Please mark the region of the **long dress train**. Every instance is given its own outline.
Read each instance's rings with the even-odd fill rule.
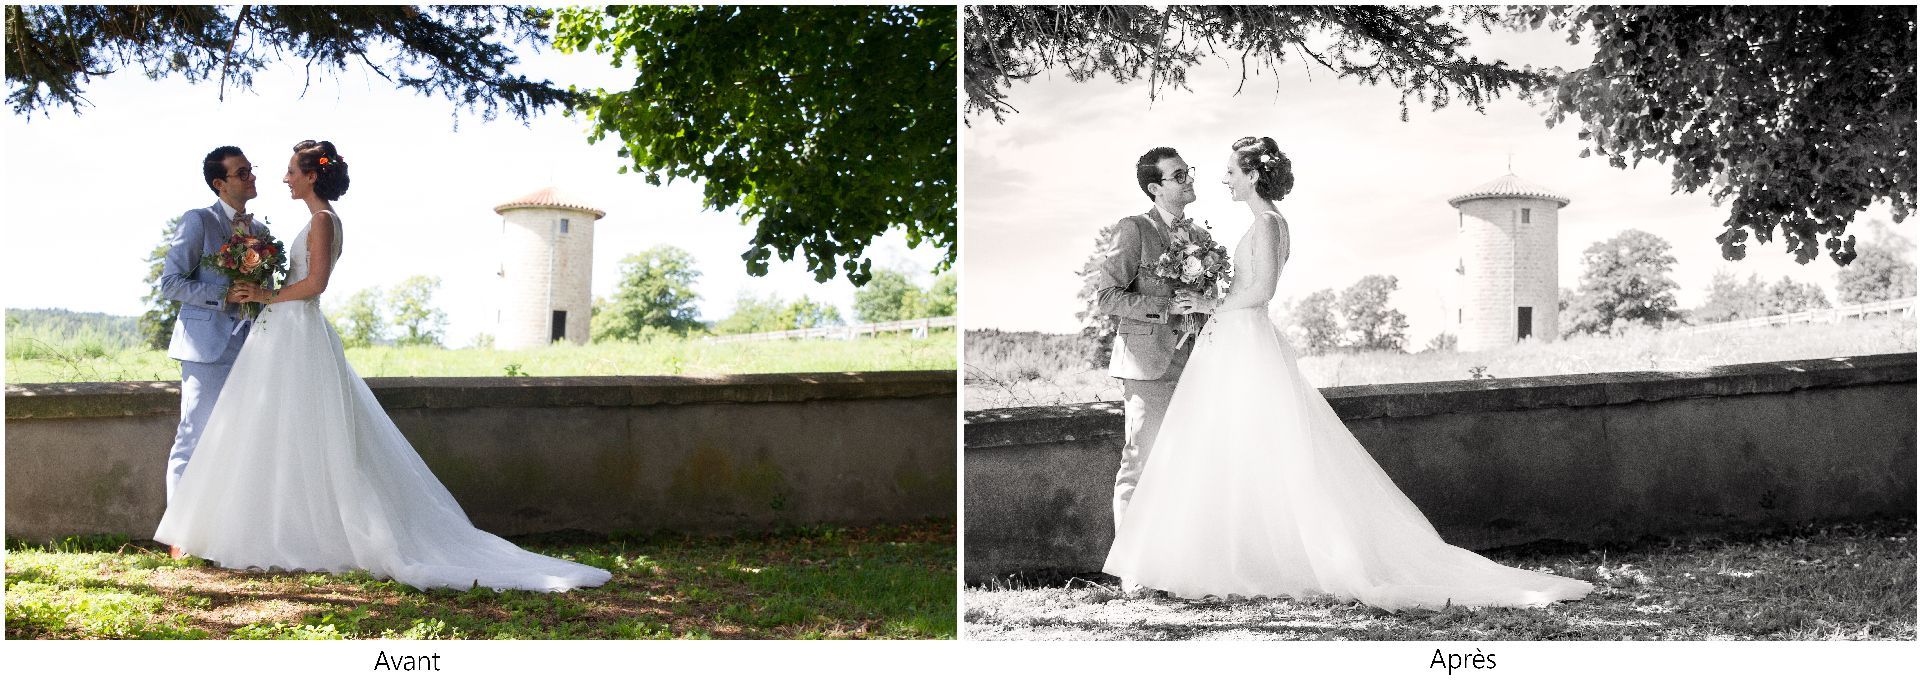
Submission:
[[[419,588],[487,588],[556,591],[603,584],[611,577],[607,571],[522,550],[498,536],[477,529],[399,431],[346,359],[340,340],[313,299],[275,303],[259,322],[239,355],[193,457],[153,538],[228,568],[343,572],[358,569]],[[290,284],[304,278],[307,267],[306,230],[289,245]],[[342,231],[336,215],[333,255],[339,257]]]
[[[1392,482],[1299,369],[1297,359],[1262,305],[1217,312],[1197,341],[1103,569],[1127,582],[1189,598],[1242,596],[1333,597],[1360,601],[1386,610],[1446,606],[1528,606],[1584,597],[1592,589],[1588,582],[1502,566],[1468,550],[1446,544],[1421,512]],[[1246,266],[1244,237],[1235,262]],[[1277,274],[1240,276],[1277,279]]]

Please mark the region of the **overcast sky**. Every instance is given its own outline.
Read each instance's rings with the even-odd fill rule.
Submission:
[[[252,93],[229,85],[222,103],[216,83],[188,84],[178,77],[152,83],[134,68],[85,84],[89,108],[26,117],[8,114],[4,128],[4,258],[0,258],[7,308],[51,307],[129,315],[141,313],[148,253],[162,239],[163,225],[186,210],[215,203],[198,170],[202,157],[219,144],[239,145],[262,171],[259,196],[248,208],[290,239],[308,216],[280,181],[293,144],[305,138],[332,140],[352,166],[353,184],[336,206],[346,224],[347,248],[330,285],[329,300],[422,273],[443,279],[435,303],[450,316],[446,343],[463,347],[494,324],[492,300],[501,219],[491,208],[553,183],[608,212],[597,224],[592,292],[610,295],[621,257],[658,245],[671,244],[691,252],[704,275],[697,286],[702,317],[716,320],[730,313],[739,290],[827,301],[850,319],[853,289],[842,277],[821,286],[798,264],[774,263],[767,278],[749,277],[739,257],[755,230],[732,211],[703,211],[697,182],[650,187],[637,174],[619,175],[618,136],[588,146],[585,121],[550,111],[527,126],[504,115],[490,124],[463,112],[456,132],[451,102],[402,91],[360,68],[313,83],[303,97],[301,71],[280,64],[258,73]],[[631,70],[613,70],[604,55],[569,55],[517,46],[524,73],[558,83],[619,88],[631,82]],[[924,286],[942,255],[926,243],[910,251],[896,229],[867,252],[876,265],[912,270]],[[66,258],[76,240],[84,241],[91,257],[82,265]]]
[[[1488,106],[1484,115],[1456,104],[1435,113],[1414,101],[1408,123],[1399,121],[1398,92],[1387,85],[1365,86],[1292,61],[1281,67],[1277,83],[1271,73],[1252,73],[1238,97],[1240,65],[1217,58],[1190,71],[1191,91],[1165,91],[1153,102],[1143,81],[1121,86],[1106,78],[1078,85],[1056,71],[1006,89],[1015,112],[1002,123],[977,115],[963,135],[964,308],[967,328],[1077,332],[1079,269],[1101,228],[1152,206],[1133,180],[1136,157],[1157,144],[1175,147],[1198,172],[1197,198],[1188,215],[1211,224],[1217,239],[1230,246],[1250,224],[1245,206],[1233,203],[1219,181],[1231,142],[1244,135],[1272,136],[1293,162],[1296,188],[1279,204],[1292,229],[1292,258],[1283,273],[1276,302],[1323,288],[1342,289],[1368,274],[1394,274],[1401,285],[1391,304],[1408,316],[1410,349],[1418,350],[1450,320],[1456,215],[1446,199],[1507,173],[1510,153],[1512,172],[1573,199],[1560,213],[1560,278],[1563,286],[1577,286],[1582,249],[1634,227],[1658,235],[1673,244],[1682,307],[1698,306],[1716,269],[1815,282],[1832,295],[1836,268],[1826,256],[1799,266],[1780,243],[1750,244],[1745,261],[1723,262],[1714,239],[1727,215],[1703,195],[1673,194],[1669,167],[1649,160],[1630,170],[1615,170],[1599,157],[1581,159],[1575,119],[1549,130],[1538,109],[1510,96]],[[1576,68],[1590,62],[1591,48],[1566,44],[1563,32],[1472,32],[1471,53],[1516,64]],[[1883,205],[1860,217],[1856,230],[1872,219],[1891,223]],[[1912,223],[1893,226],[1912,235]]]

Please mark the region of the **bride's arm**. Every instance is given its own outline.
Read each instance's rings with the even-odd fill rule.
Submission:
[[[1280,271],[1286,260],[1290,249],[1289,228],[1284,218],[1262,215],[1253,230],[1250,265],[1243,265],[1237,272],[1246,278],[1236,278],[1229,294],[1212,308],[1215,312],[1250,307],[1264,307],[1275,295]]]
[[[264,302],[271,303],[312,298],[321,294],[326,290],[333,263],[331,248],[333,244],[334,226],[329,216],[315,213],[307,235],[308,273],[306,277],[275,292]]]

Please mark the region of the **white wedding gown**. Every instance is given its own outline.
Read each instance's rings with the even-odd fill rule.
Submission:
[[[1276,329],[1263,304],[1216,313],[1196,342],[1103,569],[1127,582],[1193,599],[1210,596],[1333,597],[1391,610],[1461,606],[1529,606],[1584,597],[1592,588],[1587,582],[1502,566],[1470,551],[1445,543],[1415,505],[1397,488],[1296,365],[1297,355]],[[1236,248],[1235,265],[1248,266],[1248,236]],[[1279,278],[1276,273],[1236,275],[1236,281]],[[1257,225],[1248,231],[1274,231]]]
[[[347,362],[341,342],[313,299],[274,303],[246,341],[154,538],[227,568],[296,571],[364,571],[418,588],[561,590],[604,584],[611,576],[607,571],[522,550],[501,538],[475,528],[449,492],[440,484]],[[290,284],[307,274],[307,233],[304,229],[289,245]],[[334,259],[340,256],[342,226],[335,215]]]

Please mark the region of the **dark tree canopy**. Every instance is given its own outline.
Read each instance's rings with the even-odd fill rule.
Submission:
[[[249,88],[255,72],[278,60],[305,65],[310,79],[314,71],[337,73],[354,63],[419,94],[441,96],[491,120],[502,106],[523,122],[551,106],[573,104],[577,96],[544,80],[536,82],[508,71],[518,60],[498,36],[503,28],[508,41],[545,44],[546,10],[498,6],[244,6],[236,13],[218,6],[11,6],[5,7],[5,70],[14,112],[28,116],[64,105],[76,112],[85,104],[84,85],[92,79],[135,66],[150,79],[178,73],[193,83],[214,80]],[[390,55],[376,63],[374,55]]]
[[[1511,17],[1515,27],[1566,29],[1570,43],[1591,40],[1597,51],[1592,65],[1555,76],[1548,125],[1577,115],[1590,150],[1620,169],[1647,159],[1672,164],[1675,191],[1707,189],[1716,202],[1728,201],[1730,212],[1718,241],[1727,260],[1744,258],[1749,229],[1764,244],[1780,232],[1787,250],[1803,264],[1817,257],[1823,244],[1834,261],[1844,266],[1857,254],[1848,228],[1856,213],[1879,201],[1890,201],[1896,222],[1912,212],[1915,189],[1915,8],[1911,6],[1532,6]]]
[[[1477,110],[1509,89],[1523,91],[1543,83],[1541,75],[1459,54],[1468,42],[1452,21],[1489,26],[1500,19],[1490,8],[1342,6],[1044,6],[968,5],[965,20],[967,60],[965,79],[969,115],[990,111],[997,122],[1015,110],[1007,103],[1005,90],[1013,83],[1059,67],[1076,82],[1106,75],[1123,84],[1145,77],[1150,99],[1166,88],[1185,88],[1187,69],[1216,54],[1236,57],[1242,70],[1242,87],[1249,69],[1275,70],[1291,56],[1370,85],[1384,82],[1401,92],[1402,120],[1406,118],[1409,98],[1431,103],[1436,110],[1458,99]]]
[[[593,120],[592,141],[616,134],[625,144],[620,154],[653,185],[683,178],[704,181],[704,202],[713,209],[741,208],[743,222],[757,217],[757,232],[744,256],[749,274],[764,275],[773,255],[785,261],[802,251],[815,278],[824,283],[844,268],[851,283],[862,285],[871,277],[871,262],[860,257],[873,240],[891,228],[904,228],[910,247],[927,240],[947,251],[937,270],[951,267],[956,257],[954,8],[944,7],[831,6],[673,7],[612,6],[560,10],[556,44],[563,50],[611,54],[613,66],[633,64],[637,75],[630,89],[617,92],[596,91],[585,111]]]

